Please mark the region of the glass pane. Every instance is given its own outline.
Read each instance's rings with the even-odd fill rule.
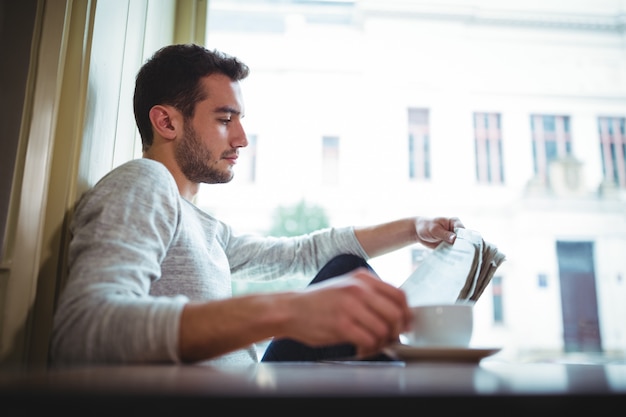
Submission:
[[[605,334],[604,348],[626,351],[626,321],[615,320],[618,302],[626,296],[616,277],[626,276],[620,254],[626,253],[626,227],[624,223],[626,179],[624,169],[626,104],[615,100],[626,80],[626,75],[615,71],[615,64],[623,57],[623,36],[617,23],[609,30],[598,28],[592,3],[553,2],[549,16],[535,3],[518,2],[509,10],[492,2],[476,0],[443,6],[438,2],[263,0],[211,0],[209,6],[207,45],[235,55],[251,66],[251,76],[242,83],[246,109],[245,128],[258,137],[255,153],[256,179],[253,186],[235,181],[213,192],[210,209],[216,215],[248,232],[263,233],[269,228],[274,208],[303,199],[324,209],[333,225],[368,224],[407,215],[456,215],[507,254],[492,299],[484,299],[486,315],[477,319],[500,322],[497,328],[482,325],[478,339],[516,344],[516,352],[558,350],[563,346],[559,261],[554,242],[581,239],[594,243],[598,291],[598,308]],[[381,278],[400,285],[416,265],[415,248],[406,248],[371,261]],[[331,147],[325,136],[340,138],[341,154],[335,159],[337,176],[332,188],[323,182]],[[581,178],[582,189],[567,189],[570,169]],[[607,22],[618,21],[623,12],[618,5],[606,12]],[[560,170],[550,169],[550,163],[559,158],[573,163]],[[568,57],[583,57],[594,66],[573,65]],[[532,310],[517,308],[529,300],[537,303]],[[618,188],[606,186],[605,178],[611,178]],[[594,129],[597,123],[606,123],[606,130]],[[248,201],[264,201],[259,207],[252,207]],[[504,328],[509,338],[498,338]],[[540,321],[546,325],[539,330],[534,324]]]

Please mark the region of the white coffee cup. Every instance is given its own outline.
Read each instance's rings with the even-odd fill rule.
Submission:
[[[473,330],[473,303],[456,303],[454,304],[444,304],[422,305],[410,307],[413,315],[410,330],[404,333],[409,345],[422,347],[426,346],[431,347],[469,347],[470,342]]]

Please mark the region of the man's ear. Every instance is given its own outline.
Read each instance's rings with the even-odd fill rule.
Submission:
[[[174,139],[177,135],[177,120],[178,114],[175,109],[169,106],[155,105],[150,109],[149,116],[155,133],[166,139]]]

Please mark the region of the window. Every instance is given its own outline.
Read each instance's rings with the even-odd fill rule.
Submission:
[[[604,179],[617,185],[621,188],[626,188],[626,131],[625,133],[626,118],[610,117],[600,117],[598,120],[600,143],[603,167]]]
[[[544,288],[548,287],[548,278],[547,274],[543,273],[539,273],[537,276],[537,284],[539,288]]]
[[[416,248],[412,248],[411,251],[411,269],[414,270],[420,265],[431,251],[432,250],[426,249]]]
[[[498,276],[493,276],[490,284],[492,287],[493,316],[494,323],[504,323],[503,300],[502,277]]]
[[[243,83],[246,132],[256,134],[256,141],[241,151],[232,185],[201,187],[210,198],[209,210],[235,227],[265,235],[270,228],[276,208],[291,207],[300,199],[324,208],[331,225],[370,224],[399,215],[458,214],[464,222],[503,248],[519,248],[519,257],[538,259],[540,271],[509,261],[482,296],[490,305],[479,313],[495,326],[480,330],[498,336],[503,321],[521,349],[534,344],[544,349],[562,342],[560,304],[551,302],[555,288],[556,255],[542,249],[560,237],[572,235],[571,223],[583,224],[579,232],[609,249],[600,251],[602,268],[617,272],[598,285],[626,285],[626,274],[617,265],[612,253],[621,253],[625,241],[614,237],[625,229],[615,220],[621,213],[624,188],[614,191],[613,183],[626,187],[625,105],[604,92],[617,80],[612,76],[599,81],[588,74],[614,74],[614,55],[619,52],[619,32],[596,28],[591,6],[576,30],[555,30],[571,17],[567,1],[546,20],[537,7],[519,1],[517,5],[531,15],[522,31],[514,14],[473,0],[464,5],[443,7],[436,1],[254,0],[220,0],[208,2],[206,46],[236,55],[251,67],[251,75]],[[371,260],[371,264],[383,279],[398,283],[417,267],[429,250],[417,244]],[[569,71],[572,64],[559,57],[565,48],[595,64],[584,71]],[[538,309],[521,312],[509,307],[517,298],[538,295]],[[475,70],[451,82],[450,74],[457,62]],[[626,323],[603,322],[610,333],[626,335]],[[543,229],[527,246],[529,221]],[[606,338],[613,348],[623,349],[625,339]],[[512,280],[504,287],[505,276],[527,275],[530,281]],[[531,324],[545,316],[550,319],[540,330]],[[611,317],[614,308],[602,305],[602,317]],[[607,187],[597,188],[604,167]],[[573,141],[587,143],[584,153]],[[504,39],[517,48],[501,48]],[[494,12],[498,22],[483,13]],[[572,221],[553,221],[563,215]]]
[[[335,136],[323,136],[322,141],[322,183],[328,185],[333,185],[338,183],[339,157],[339,137]]]
[[[245,151],[239,154],[239,162],[236,175],[242,179],[246,183],[254,183],[256,180],[257,147],[257,135],[253,134],[247,134],[248,145]]]
[[[572,151],[571,144],[569,116],[541,115],[531,115],[532,145],[534,164],[534,172],[539,179],[543,180],[547,180],[548,170],[550,163],[555,160],[571,155]]]
[[[500,120],[500,114],[496,113],[474,113],[474,126],[475,146],[476,168],[476,178],[479,183],[492,184],[500,184],[504,183],[504,177],[502,161],[502,146]]]
[[[409,166],[409,179],[430,179],[431,174],[430,169],[430,147],[429,124],[429,109],[408,108],[408,128]]]

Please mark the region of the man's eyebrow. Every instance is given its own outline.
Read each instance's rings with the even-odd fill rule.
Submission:
[[[214,113],[230,113],[236,115],[240,115],[241,113],[240,111],[232,107],[228,106],[221,106],[223,107],[219,107],[214,110]]]

